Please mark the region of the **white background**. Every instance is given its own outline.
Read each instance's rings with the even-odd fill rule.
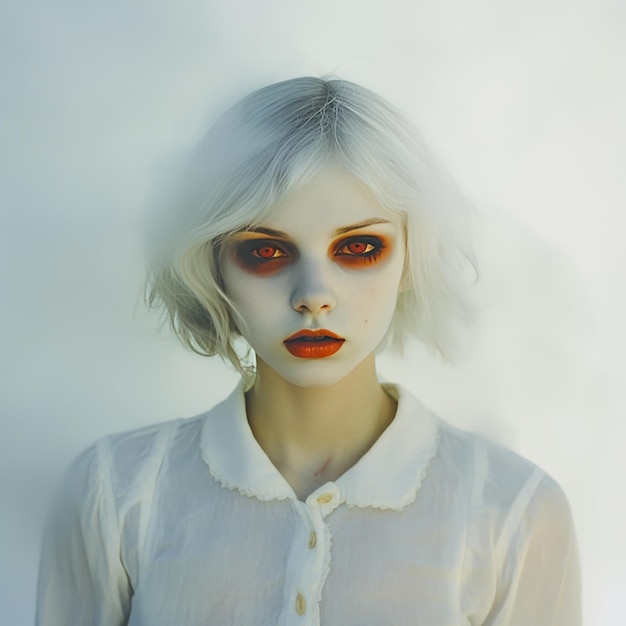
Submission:
[[[185,353],[142,304],[141,219],[157,180],[196,139],[215,111],[231,98],[269,82],[299,75],[331,73],[360,82],[387,97],[417,124],[476,207],[483,317],[463,360],[451,367],[413,347],[404,360],[385,354],[380,362],[380,373],[410,387],[445,418],[462,427],[478,429],[546,468],[568,492],[576,520],[583,565],[586,624],[614,626],[623,620],[626,510],[623,415],[626,224],[625,216],[626,4],[617,0],[452,0],[367,2],[363,0],[125,1],[91,2],[4,0],[0,8],[0,270],[1,274],[0,621],[8,626],[29,625],[33,619],[39,530],[50,491],[70,458],[100,435],[205,410],[234,387],[236,376],[219,362]]]

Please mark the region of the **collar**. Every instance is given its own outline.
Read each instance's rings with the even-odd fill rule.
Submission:
[[[382,383],[386,392],[398,401],[397,412],[392,422],[375,443],[357,463],[332,484],[339,493],[339,500],[350,506],[400,510],[415,500],[418,491],[427,472],[430,462],[437,454],[439,439],[439,420],[403,387],[389,383]],[[245,408],[244,387],[241,383],[226,399],[207,413],[204,419],[200,441],[202,457],[214,479],[225,488],[264,501],[289,499],[297,500],[296,495],[256,441],[248,424]]]

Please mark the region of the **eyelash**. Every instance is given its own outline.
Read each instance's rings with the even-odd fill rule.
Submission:
[[[260,270],[271,271],[282,266],[283,262],[297,255],[296,251],[283,242],[261,239],[243,240],[236,244],[236,257],[244,267],[253,270]],[[339,258],[341,263],[350,265],[371,264],[378,260],[386,246],[385,242],[378,237],[362,235],[350,237],[341,241],[334,249],[334,255]],[[364,244],[366,250],[362,253],[345,251],[349,245]],[[273,250],[274,254],[270,256],[263,256],[262,249],[267,254]],[[370,245],[371,249],[367,250]]]
[[[373,263],[377,261],[386,245],[380,238],[372,236],[356,236],[343,241],[338,245],[335,251],[335,256],[345,257],[345,261],[359,263]],[[339,252],[353,244],[365,244],[365,247],[372,246],[372,248],[361,253],[345,253]]]

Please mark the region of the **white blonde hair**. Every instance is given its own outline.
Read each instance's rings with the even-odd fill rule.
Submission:
[[[146,297],[151,306],[162,306],[180,342],[203,355],[220,355],[247,377],[251,371],[236,351],[234,342],[243,323],[224,290],[220,273],[220,255],[223,241],[233,232],[261,224],[289,191],[306,181],[332,160],[365,182],[385,208],[403,218],[407,251],[405,267],[395,312],[385,343],[399,350],[407,337],[414,336],[449,358],[452,352],[458,321],[468,318],[467,267],[476,268],[468,234],[468,208],[465,199],[425,146],[417,130],[386,101],[368,89],[345,80],[302,77],[273,84],[253,92],[227,111],[206,135],[168,192],[161,195],[160,210],[164,217],[152,240]]]

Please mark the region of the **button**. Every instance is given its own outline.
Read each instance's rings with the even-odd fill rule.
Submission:
[[[315,531],[312,531],[310,535],[310,541],[309,539],[308,547],[311,549],[315,548],[317,540]]]
[[[329,493],[325,493],[317,497],[317,502],[321,504],[326,504],[330,502],[333,498],[333,495]]]
[[[306,611],[306,602],[303,596],[299,593],[298,593],[296,597],[295,606],[295,610],[298,615],[303,615]]]

